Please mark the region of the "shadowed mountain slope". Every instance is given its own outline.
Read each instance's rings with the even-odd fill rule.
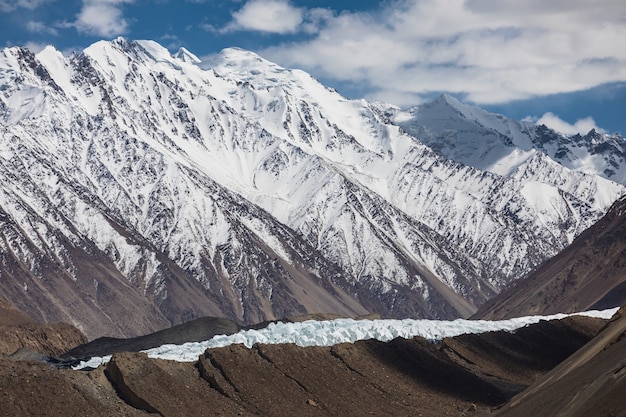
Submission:
[[[231,320],[209,317],[204,317],[146,335],[126,339],[105,337],[96,339],[64,353],[63,357],[69,358],[73,357],[77,358],[106,355],[119,352],[137,352],[166,344],[182,344],[188,342],[198,342],[207,340],[218,334],[233,334],[240,330],[241,326]]]
[[[590,342],[536,382],[532,386],[515,397],[494,415],[501,417],[520,417],[524,416],[547,417],[621,417],[626,416],[626,359],[624,353],[626,349],[626,309],[622,308],[605,328]]]

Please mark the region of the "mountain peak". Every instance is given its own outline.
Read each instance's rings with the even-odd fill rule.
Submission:
[[[453,109],[455,113],[459,113],[464,116],[470,118],[474,116],[478,113],[488,113],[483,110],[477,107],[464,103],[455,97],[447,93],[444,93],[439,96],[433,100],[422,105],[422,106],[435,108],[439,111],[445,108]]]
[[[132,46],[133,42],[121,36],[119,36],[114,39],[110,41],[103,41],[113,46],[119,47],[126,50],[130,49]]]
[[[85,48],[83,52],[87,55],[89,55],[100,52],[101,53],[107,53],[107,51],[116,50],[127,51],[131,51],[131,42],[122,37],[118,37],[110,41],[104,40],[98,41]]]
[[[463,105],[463,103],[455,97],[447,93],[443,93],[433,101],[441,103],[444,103],[452,106],[456,106]]]
[[[45,52],[54,54],[58,54],[61,53],[55,46],[48,44],[50,45],[46,45],[40,52],[35,55],[37,55],[41,54],[42,52],[46,53]]]
[[[11,280],[0,280],[0,293],[16,295],[12,302],[40,320],[76,319],[90,336],[139,334],[200,315],[217,315],[248,323],[315,310],[354,316],[376,311],[389,317],[456,317],[468,314],[501,286],[567,244],[606,209],[605,201],[623,194],[623,187],[525,155],[507,143],[525,137],[519,125],[445,95],[421,113],[409,114],[411,125],[401,130],[366,101],[349,100],[327,89],[304,71],[282,68],[249,51],[230,47],[198,66],[181,61],[193,57],[184,49],[176,56],[155,41],[116,39],[90,45],[79,58],[63,59],[47,52],[40,57],[15,52],[0,60],[0,150],[0,221],[3,225],[0,259],[14,274]],[[444,159],[447,145],[459,158],[505,175],[527,161],[527,169],[512,180]],[[549,200],[523,185],[546,182]],[[438,155],[424,144],[429,134],[442,145]],[[409,137],[412,127],[422,125],[425,133]],[[138,318],[131,323],[120,319],[129,315]],[[200,69],[214,62],[214,71]]]
[[[499,114],[492,113],[473,105],[467,104],[448,94],[443,94],[429,102],[424,103],[396,116],[396,122],[406,131],[419,138],[423,142],[448,158],[452,160],[500,175],[509,175],[516,170],[518,166],[535,154],[532,150],[534,146],[528,134],[530,123],[516,121]]]
[[[189,51],[185,48],[181,47],[176,54],[172,55],[176,58],[189,63],[199,64],[201,61],[197,56]]]
[[[311,78],[309,74],[303,71],[287,69],[264,58],[254,52],[234,47],[235,48],[225,48],[219,53],[210,58],[203,60],[201,67],[204,69],[212,69],[223,75],[229,74],[235,79],[252,83],[256,86],[261,88],[282,86],[300,83],[301,79],[306,78]]]

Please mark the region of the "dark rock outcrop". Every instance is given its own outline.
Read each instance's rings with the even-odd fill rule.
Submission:
[[[33,358],[37,356],[58,355],[86,342],[86,337],[75,327],[65,323],[43,324],[36,323],[5,301],[0,300],[0,355],[14,355]]]

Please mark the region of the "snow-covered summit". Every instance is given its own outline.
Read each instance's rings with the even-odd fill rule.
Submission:
[[[459,162],[501,175],[510,175],[518,165],[533,155],[534,147],[527,133],[533,124],[526,122],[519,122],[500,115],[490,113],[482,109],[462,103],[452,96],[443,95],[436,99],[405,111],[399,111],[393,117],[394,122],[445,156]]]
[[[202,62],[202,60],[182,46],[175,55],[174,53],[174,57],[183,61],[198,64]]]
[[[271,79],[284,73],[288,73],[291,71],[263,58],[254,52],[234,47],[226,48],[204,62],[202,66],[208,69],[213,69],[220,73],[231,75],[236,75],[245,80],[257,80],[263,82],[267,82]]]

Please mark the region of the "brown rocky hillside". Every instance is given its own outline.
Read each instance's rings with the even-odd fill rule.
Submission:
[[[623,307],[607,326],[593,340],[537,381],[532,386],[515,397],[497,412],[494,417],[558,417],[562,416],[573,417],[626,417],[626,308]]]
[[[559,321],[543,322],[512,333],[498,332],[452,338],[433,344],[421,338],[397,339],[387,343],[371,340],[328,347],[298,347],[294,345],[257,345],[250,349],[238,345],[208,350],[193,364],[150,359],[144,353],[116,353],[108,364],[91,371],[60,370],[43,363],[6,359],[0,359],[0,416],[137,416],[152,413],[163,416],[338,416],[390,415],[403,416],[485,415],[523,389],[589,341],[604,326],[605,320],[573,317]]]

